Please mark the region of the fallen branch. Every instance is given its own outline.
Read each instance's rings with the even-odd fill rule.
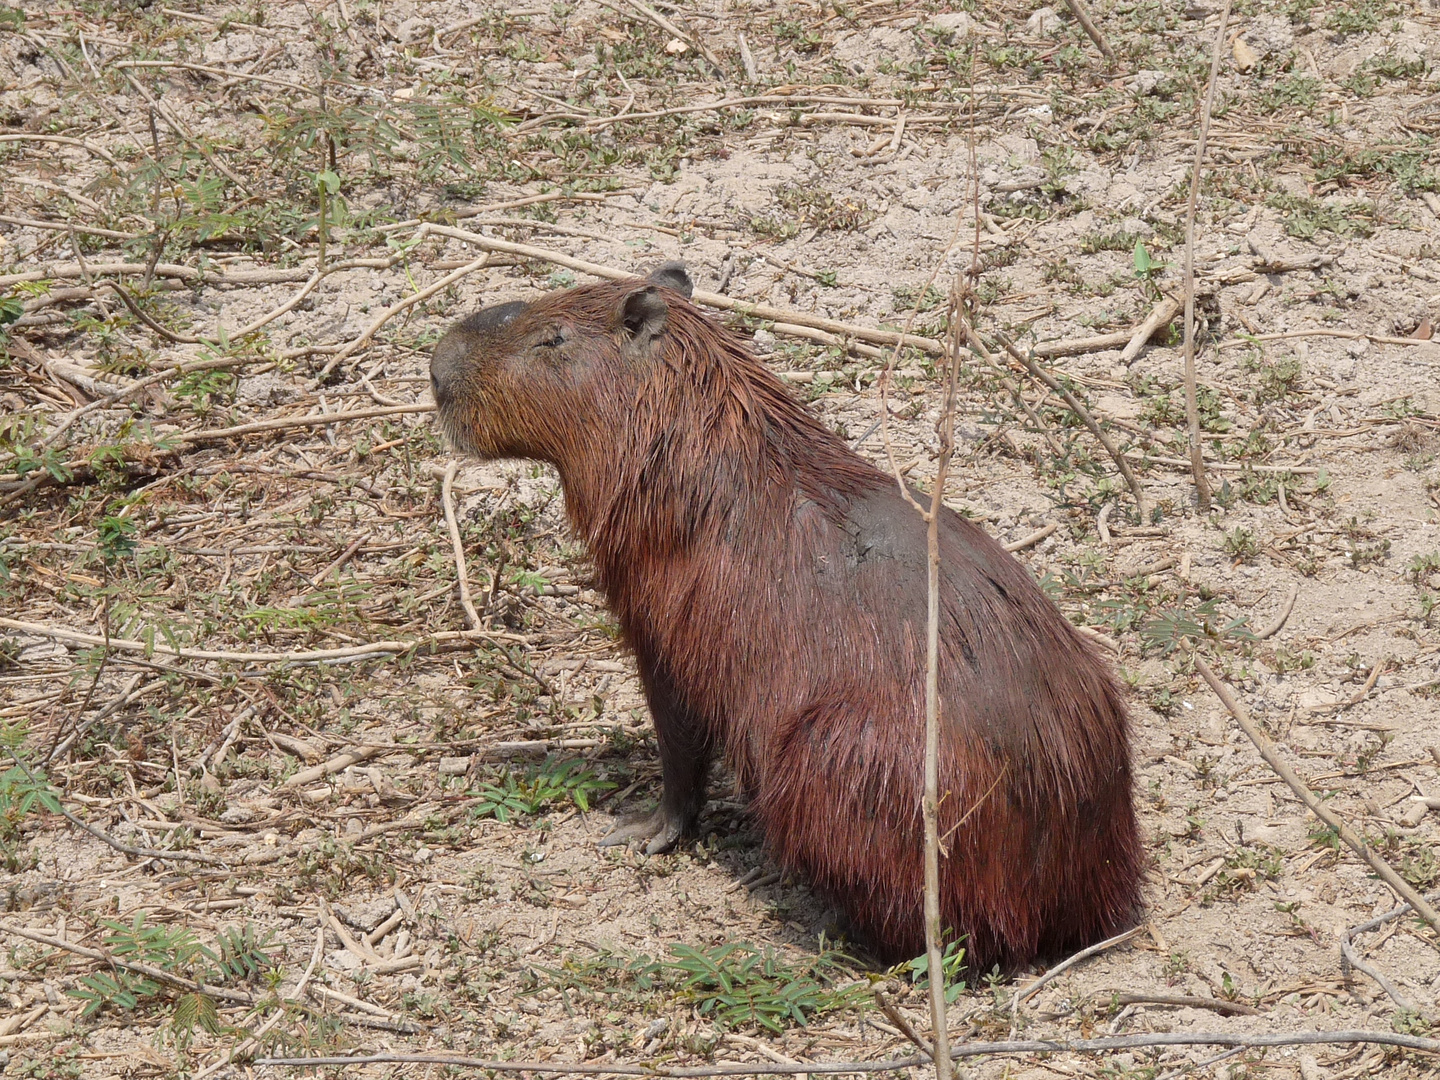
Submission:
[[[1130,940],[1146,929],[1145,923],[1081,950],[1048,970],[1016,994],[1012,1000],[1011,1012],[1013,1017],[1020,1004],[1036,993],[1052,980],[1076,964],[1092,956]]]
[[[1348,986],[1350,982],[1350,967],[1358,970],[1370,977],[1401,1009],[1416,1011],[1416,1006],[1397,989],[1377,970],[1361,959],[1353,947],[1354,938],[1360,934],[1372,931],[1413,910],[1412,905],[1406,903],[1362,924],[1349,928],[1341,936],[1342,970]],[[1440,890],[1431,894],[1431,899],[1440,901]]]
[[[1124,455],[1104,431],[1086,408],[1062,383],[1039,366],[1032,357],[1023,353],[1005,336],[997,333],[996,337],[1010,355],[1024,366],[1031,376],[1061,396],[1072,411],[1085,425],[1111,456],[1130,489],[1136,502],[1139,521],[1143,525],[1148,515],[1148,504],[1142,488]],[[973,342],[976,338],[973,332],[968,334]]]
[[[37,270],[0,276],[0,289],[21,283],[63,279],[83,279],[88,281],[97,277],[126,275],[171,278],[195,284],[251,286],[306,281],[315,271],[302,268],[289,269],[273,268],[220,272],[212,270],[203,271],[185,265],[158,263],[152,267],[142,263],[76,263],[48,264]],[[360,268],[385,269],[399,261],[394,257],[373,259],[354,259],[326,268],[329,274],[339,270]]]
[[[191,445],[228,439],[256,433],[304,427],[327,426],[338,421],[370,419],[406,414],[434,412],[434,405],[427,402],[403,405],[380,407],[342,412],[309,414],[302,417],[283,417],[225,428],[179,432],[164,437],[171,442]]]
[[[1166,296],[1144,321],[1135,328],[1087,338],[1040,342],[1034,345],[1032,351],[1035,356],[1046,359],[1104,351],[1119,348],[1123,349],[1122,357],[1128,364],[1155,332],[1169,323],[1181,311],[1181,304]]]
[[[1051,522],[1038,530],[1015,542],[1004,544],[1005,550],[1013,553],[1030,547],[1039,543],[1055,532],[1059,528],[1058,523]]]
[[[1256,633],[1256,640],[1265,640],[1275,635],[1284,626],[1292,611],[1298,595],[1299,587],[1298,583],[1292,583],[1290,591],[1278,614],[1272,622]]]
[[[161,654],[189,660],[261,664],[270,663],[297,664],[350,661],[373,656],[396,655],[448,645],[480,642],[526,643],[528,639],[520,636],[490,631],[443,631],[409,641],[387,640],[334,649],[291,652],[237,652],[175,648],[166,644],[114,638],[106,639],[99,636],[0,617],[0,627],[90,647],[107,647],[113,651]]]
[[[1433,339],[1387,336],[1347,330],[1314,328],[1250,336],[1226,340],[1216,347],[1220,350],[1237,347],[1252,346],[1257,342],[1263,342],[1312,337],[1326,337],[1350,340],[1362,340],[1374,343],[1410,346],[1434,346],[1440,343]]]
[[[286,788],[300,787],[341,771],[353,765],[380,755],[385,752],[384,746],[358,746],[320,764],[297,772],[285,780],[281,787]]]
[[[697,1067],[657,1067],[610,1062],[500,1061],[454,1055],[385,1053],[359,1056],[275,1057],[255,1059],[255,1066],[313,1067],[382,1064],[432,1064],[491,1071],[565,1075],[610,1075],[685,1079],[727,1076],[870,1073],[930,1065],[928,1055],[873,1061],[778,1063],[726,1063]],[[964,1043],[952,1048],[952,1057],[963,1058],[999,1055],[1073,1052],[1096,1053],[1166,1046],[1225,1046],[1247,1048],[1358,1043],[1399,1047],[1440,1055],[1440,1040],[1383,1031],[1343,1030],[1331,1032],[1302,1032],[1271,1034],[1165,1032],[1089,1039],[1057,1040],[1022,1040]]]
[[[1193,657],[1197,670],[1226,707],[1266,761],[1314,815],[1331,828],[1347,846],[1385,881],[1436,933],[1440,935],[1440,915],[1431,904],[1384,860],[1374,853],[1363,840],[1325,803],[1319,799],[1280,756],[1273,743],[1253,722],[1247,711],[1199,655]]]
[[[1123,350],[1120,358],[1122,363],[1130,364],[1157,331],[1166,326],[1181,312],[1183,305],[1171,297],[1166,296],[1134,332]]]
[[[1382,656],[1373,666],[1366,680],[1359,690],[1350,697],[1341,701],[1318,705],[1310,706],[1306,711],[1311,714],[1315,714],[1344,711],[1364,701],[1374,687],[1384,667],[1388,661],[1388,657]]]
[[[487,266],[490,262],[488,253],[483,258],[473,261],[389,306],[356,338],[349,342],[329,359],[313,381],[312,387],[320,384],[340,363],[363,347],[380,328],[393,317],[457,282],[472,273]],[[423,237],[432,226],[422,226],[416,237]]]
[[[1216,462],[1207,460],[1203,463],[1208,471],[1235,472],[1252,472],[1261,474],[1284,475],[1316,475],[1322,470],[1318,467],[1295,465],[1255,465],[1247,463],[1225,462]],[[1143,464],[1160,464],[1188,468],[1192,465],[1188,460],[1157,456],[1145,456],[1139,459]]]
[[[41,142],[78,147],[100,158],[112,166],[119,168],[119,162],[107,151],[85,140],[59,135],[30,133],[0,135],[0,144],[28,142]]]
[[[446,468],[442,484],[442,501],[459,583],[460,601],[471,630],[482,630],[482,620],[475,608],[469,587],[464,548],[457,520],[452,492],[454,478],[458,469],[458,460],[452,459]]]
[[[1116,992],[1106,996],[1116,1005],[1149,1004],[1206,1009],[1225,1015],[1262,1015],[1262,1011],[1242,1003],[1216,998],[1208,998],[1186,995],[1170,995],[1124,992]]]
[[[691,298],[696,303],[754,318],[826,331],[832,334],[877,344],[912,347],[931,355],[945,355],[942,343],[932,338],[864,327],[798,312],[745,302],[721,294],[695,290]],[[426,224],[418,232],[456,239],[484,250],[544,261],[608,280],[624,280],[636,277],[635,273],[577,259],[549,249],[506,241],[452,227]]]

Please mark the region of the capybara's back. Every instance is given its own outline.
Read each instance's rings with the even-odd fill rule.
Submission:
[[[924,523],[887,476],[865,462],[800,406],[735,337],[691,307],[684,269],[669,263],[649,279],[588,286],[483,311],[456,326],[436,348],[431,373],[442,425],[460,447],[487,457],[533,456],[558,466],[572,523],[590,547],[599,579],[638,663],[657,731],[665,790],[656,812],[620,825],[604,842],[638,841],[663,851],[695,826],[711,754],[723,751],[748,793],[771,851],[841,907],[866,945],[888,960],[923,951],[922,842],[926,544]],[[946,509],[941,520],[941,907],[946,928],[964,938],[969,965],[1008,968],[1084,946],[1131,924],[1140,912],[1141,854],[1133,811],[1126,709],[1109,670],[1014,558],[978,527]]]

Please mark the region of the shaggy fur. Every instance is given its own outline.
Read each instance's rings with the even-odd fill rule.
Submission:
[[[711,754],[723,753],[744,785],[773,856],[837,903],[878,956],[901,960],[923,952],[922,839],[926,543],[924,524],[894,484],[806,411],[736,337],[687,303],[689,279],[669,265],[645,280],[589,285],[478,313],[455,327],[436,348],[431,370],[443,428],[457,445],[483,457],[535,457],[558,467],[573,528],[590,547],[600,583],[637,659],[657,731],[665,788],[660,811],[616,834],[662,849],[695,824]],[[1108,669],[1017,562],[975,524],[946,510],[941,523],[941,831],[949,846],[941,866],[943,922],[966,942],[971,968],[1014,967],[1079,948],[1131,925],[1140,911],[1141,852],[1132,805],[1127,710]]]

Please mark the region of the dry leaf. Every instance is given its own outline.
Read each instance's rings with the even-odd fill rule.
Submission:
[[[665,46],[664,51],[669,54],[674,56],[678,56],[683,54],[689,50],[689,45],[685,42],[678,38],[672,38]]]
[[[1259,57],[1253,48],[1241,37],[1236,37],[1233,43],[1232,49],[1235,62],[1238,69],[1243,72],[1251,69],[1258,63]]]
[[[1427,315],[1412,334],[1411,337],[1420,340],[1431,340],[1432,336],[1432,328],[1430,320]]]

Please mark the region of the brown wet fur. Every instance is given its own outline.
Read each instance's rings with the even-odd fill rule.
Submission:
[[[581,287],[470,316],[440,341],[432,365],[442,426],[459,447],[484,457],[529,457],[554,463],[562,478],[570,520],[591,551],[601,585],[635,655],[658,733],[665,784],[660,816],[689,830],[702,805],[708,757],[721,752],[739,775],[773,856],[839,905],[864,943],[886,961],[923,952],[922,839],[926,544],[924,524],[890,478],[866,462],[801,406],[739,340],[672,290],[637,279]],[[1065,954],[1133,925],[1141,910],[1142,856],[1133,809],[1126,706],[1108,668],[1015,559],[976,525],[946,509],[941,524],[941,833],[952,835],[941,863],[942,920],[966,941],[971,969],[1014,969],[1034,959]]]

